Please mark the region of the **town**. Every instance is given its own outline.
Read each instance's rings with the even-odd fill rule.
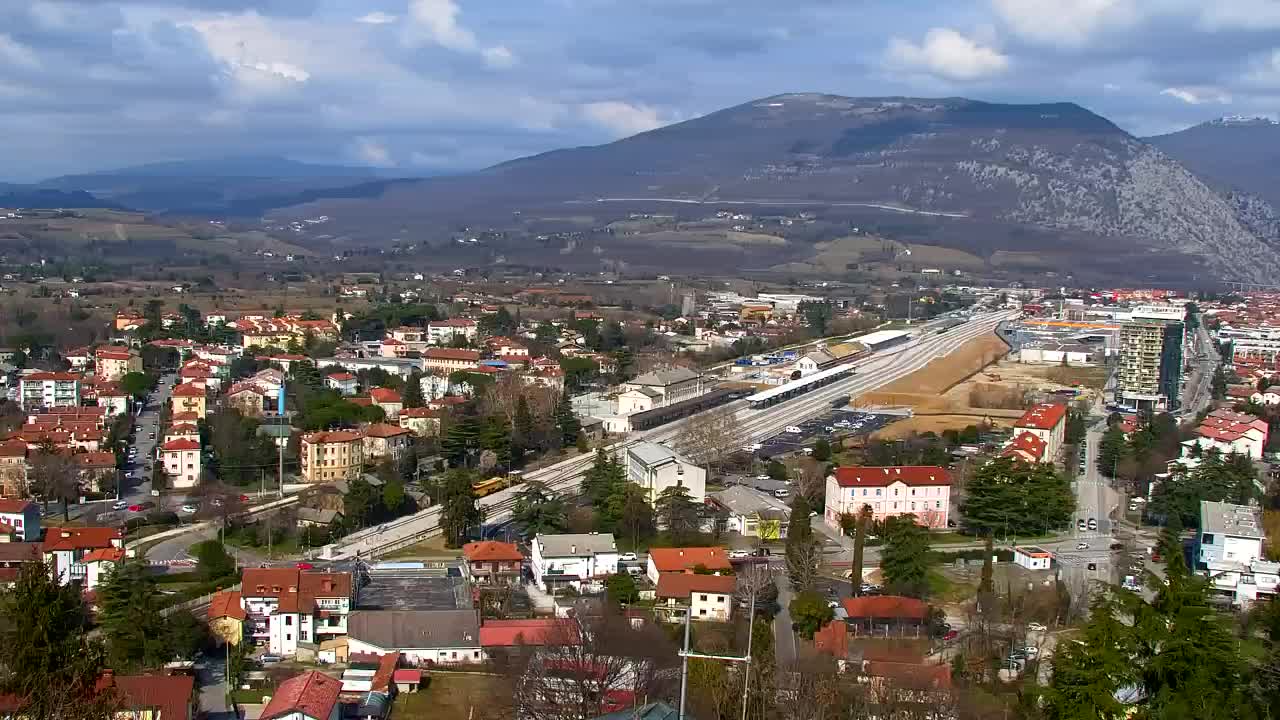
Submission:
[[[0,605],[13,653],[62,653],[40,682],[92,683],[134,717],[375,718],[432,712],[468,717],[619,718],[638,714],[759,717],[830,694],[875,716],[908,707],[932,717],[966,717],[1034,687],[1052,705],[1062,669],[1089,662],[1092,632],[1115,619],[1106,598],[1158,619],[1170,594],[1224,617],[1219,644],[1237,643],[1224,619],[1268,614],[1280,577],[1271,430],[1279,420],[1280,294],[1193,294],[1156,290],[923,285],[896,311],[831,287],[738,293],[665,278],[678,305],[611,305],[611,286],[509,283],[410,273],[392,283],[343,286],[337,310],[213,308],[198,292],[171,293],[94,307],[104,326],[67,343],[28,332],[5,335],[0,446],[0,579],[7,587]],[[1133,625],[1125,642],[1173,642],[1184,629]],[[1120,708],[1144,701],[1125,694],[1118,678],[1100,681]],[[8,714],[25,714],[21,696],[2,696]]]

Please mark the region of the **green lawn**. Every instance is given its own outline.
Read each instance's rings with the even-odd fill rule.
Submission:
[[[426,688],[416,693],[399,693],[394,702],[390,717],[400,720],[408,718],[430,718],[434,720],[481,720],[487,718],[510,718],[509,708],[505,708],[501,698],[510,698],[513,694],[503,678],[485,674],[431,672],[426,680]]]
[[[236,689],[231,691],[231,699],[238,704],[262,704],[262,698],[265,696],[270,696],[274,694],[274,688],[259,688],[250,690]]]
[[[980,538],[975,537],[954,532],[943,532],[939,533],[929,533],[929,540],[930,544],[945,544],[960,543],[979,542]]]

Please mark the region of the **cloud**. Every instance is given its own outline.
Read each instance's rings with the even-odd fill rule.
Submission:
[[[395,23],[399,18],[395,15],[390,14],[380,11],[374,11],[358,18],[356,22],[369,25],[383,25]]]
[[[505,69],[513,66],[518,62],[515,56],[506,46],[494,46],[483,50],[481,54],[487,65],[494,68]]]
[[[6,34],[0,32],[0,60],[18,67],[31,69],[38,68],[41,64],[35,52],[30,48],[16,41]]]
[[[1138,0],[991,0],[992,9],[1014,33],[1026,40],[1038,44],[1073,48],[1085,45],[1097,34],[1104,31],[1113,31],[1133,26],[1144,16],[1138,8]]]
[[[1223,104],[1229,104],[1233,101],[1230,95],[1212,88],[1187,88],[1172,87],[1161,90],[1160,95],[1173,97],[1191,105],[1198,105],[1210,103]]]
[[[482,48],[473,32],[459,23],[461,10],[454,0],[411,0],[409,7],[409,18],[414,27],[408,38],[413,45],[425,40],[450,50],[465,53],[477,53],[490,68],[509,68],[516,64],[516,57],[509,48],[501,45]]]
[[[634,104],[622,101],[602,101],[583,104],[580,109],[587,120],[607,130],[617,136],[628,136],[654,129],[667,124],[660,117],[657,109],[643,104]]]
[[[378,167],[392,167],[397,164],[392,158],[390,151],[385,143],[377,139],[369,137],[356,137],[354,144],[354,155],[362,164]]]
[[[927,32],[922,43],[916,44],[901,38],[893,38],[890,42],[885,59],[889,68],[911,72],[922,72],[942,78],[962,81],[982,79],[1003,73],[1010,67],[1009,57],[990,47],[979,43],[950,28],[933,28]]]

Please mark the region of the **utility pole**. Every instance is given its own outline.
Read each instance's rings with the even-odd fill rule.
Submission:
[[[748,701],[752,652],[752,644],[754,632],[754,618],[756,599],[758,588],[753,584],[751,596],[748,629],[748,640],[746,654],[744,677],[744,684],[742,702],[742,712],[741,716],[742,720],[747,720]]]
[[[681,653],[682,659],[679,708],[677,720],[685,720],[686,716],[686,702],[688,679],[690,631],[690,619],[692,608],[692,595],[690,601],[690,607],[686,609],[685,618],[683,649]]]

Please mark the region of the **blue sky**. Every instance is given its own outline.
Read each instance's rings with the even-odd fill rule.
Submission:
[[[562,146],[600,143],[767,95],[801,90],[856,95],[962,96],[993,101],[1076,101],[1139,135],[1170,131],[1222,114],[1280,114],[1280,0],[952,0],[947,3],[893,0],[5,0],[0,12],[0,180],[32,180],[57,174],[163,160],[239,154],[280,154],[304,160],[375,165],[410,172],[478,167]]]

